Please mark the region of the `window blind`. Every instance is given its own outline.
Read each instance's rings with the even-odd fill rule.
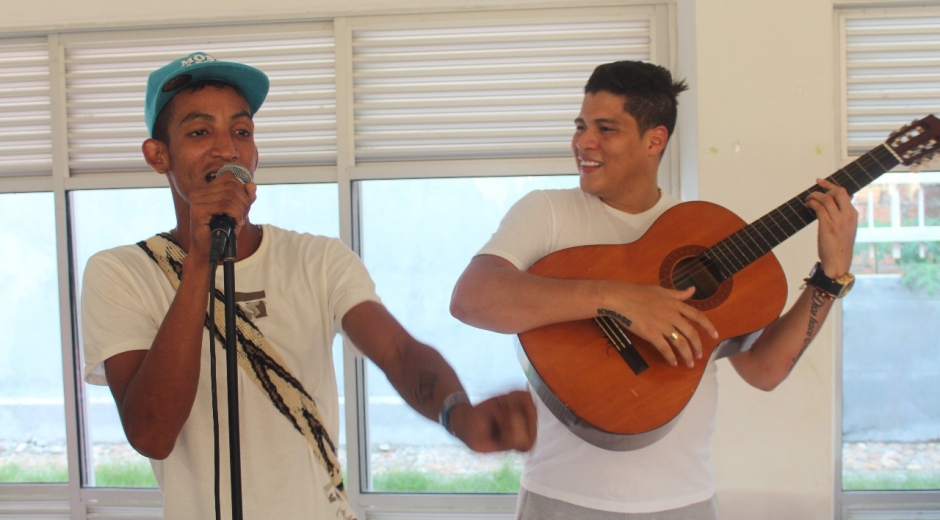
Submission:
[[[52,161],[51,117],[48,45],[44,42],[15,44],[7,43],[0,45],[0,177],[43,175],[51,175]]]
[[[597,19],[543,22],[519,21],[514,23],[436,24],[432,27],[354,27],[352,33],[353,59],[355,154],[357,162],[400,160],[567,156],[570,152],[569,143],[583,95],[583,86],[593,69],[601,63],[625,59],[650,61],[650,19],[644,18],[619,20]]]
[[[847,156],[859,156],[883,142],[890,133],[902,126],[931,113],[940,114],[940,14],[932,16],[893,16],[874,18],[848,15],[845,20],[846,131]]]
[[[307,165],[335,164],[336,148],[334,43],[332,31],[312,31],[300,33],[248,34],[232,31],[223,36],[168,40],[163,39],[127,41],[77,42],[66,45],[66,80],[69,152],[69,164],[72,174],[115,171],[136,171],[149,169],[141,156],[140,145],[147,137],[143,111],[146,83],[149,73],[174,59],[196,51],[203,51],[221,60],[241,62],[258,68],[270,76],[271,86],[267,99],[255,117],[260,166]]]

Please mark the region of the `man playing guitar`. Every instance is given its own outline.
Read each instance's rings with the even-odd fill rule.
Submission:
[[[518,519],[613,519],[636,518],[679,519],[716,518],[715,480],[709,452],[717,405],[716,357],[703,354],[703,333],[717,339],[720,333],[706,315],[690,303],[696,287],[679,290],[614,280],[551,278],[526,272],[538,259],[561,249],[592,244],[623,244],[637,241],[665,211],[680,202],[657,187],[657,168],[676,122],[678,94],[687,89],[661,66],[627,61],[600,65],[588,80],[571,145],[580,176],[580,189],[531,192],[510,209],[496,233],[472,260],[455,285],[450,312],[466,324],[503,333],[520,333],[548,325],[603,316],[614,319],[624,330],[649,343],[675,371],[705,367],[698,388],[670,431],[655,443],[630,451],[608,451],[576,437],[538,398],[538,439],[524,466],[517,515]],[[858,215],[846,190],[827,180],[817,180],[819,188],[803,201],[818,218],[818,260],[812,276],[791,308],[758,332],[723,342],[740,352],[729,358],[733,367],[750,385],[769,392],[785,379],[819,330],[835,300],[851,287],[850,269]],[[704,222],[688,222],[687,226],[701,226]]]

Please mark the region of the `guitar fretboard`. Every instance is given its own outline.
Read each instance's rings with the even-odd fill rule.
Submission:
[[[817,214],[803,203],[811,193],[825,191],[816,184],[752,223],[746,226],[707,250],[701,256],[705,264],[719,282],[726,280],[814,221]],[[852,195],[901,162],[889,147],[883,144],[867,153],[827,178],[831,182],[846,189]]]

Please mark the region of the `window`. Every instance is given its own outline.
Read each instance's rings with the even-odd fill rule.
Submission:
[[[940,313],[940,239],[940,172],[924,172],[919,175],[896,174],[867,188],[856,196],[855,203],[861,216],[853,271],[859,274],[852,298],[843,302],[843,490],[940,490],[940,460],[937,436],[940,407],[934,397],[940,390],[936,375],[940,367],[936,355],[936,339],[919,332]],[[915,235],[913,241],[898,240],[905,234]]]
[[[61,343],[58,314],[58,281],[56,263],[55,216],[52,192],[0,194],[0,218],[5,224],[0,232],[0,293],[5,301],[0,318],[0,327],[5,331],[0,342],[0,451],[0,482],[14,483],[61,482],[68,481]]]
[[[71,194],[74,219],[74,234],[76,273],[82,273],[89,257],[99,251],[133,243],[175,226],[175,220],[169,190],[165,188],[146,189],[98,190],[77,191]],[[127,443],[112,395],[108,387],[83,384],[85,390],[88,436],[91,449],[89,460],[94,467],[88,476],[88,485],[107,487],[156,487],[156,482],[147,460],[135,452]],[[81,278],[76,280],[76,294],[81,294]]]
[[[884,175],[855,195],[854,203],[860,214],[853,270],[858,278],[851,298],[843,300],[841,490],[844,518],[850,518],[873,503],[882,503],[881,508],[916,509],[904,502],[937,503],[940,487],[940,445],[936,434],[940,429],[940,408],[933,396],[940,394],[935,338],[921,332],[932,328],[940,307],[940,171],[909,173],[900,168]],[[940,22],[940,12],[931,9],[843,11],[845,91],[845,154],[852,159],[876,146],[901,125],[940,111],[936,61],[940,58],[940,40],[935,29]]]
[[[510,205],[533,188],[576,186],[576,179],[543,175],[575,173],[570,157],[570,138],[586,78],[597,64],[618,59],[652,59],[654,47],[649,17],[612,11],[590,13],[566,11],[492,13],[483,20],[463,15],[350,19],[354,122],[351,177],[358,193],[358,250],[375,280],[384,303],[415,337],[439,349],[457,371],[474,401],[526,385],[516,357],[513,336],[488,333],[458,323],[447,312],[455,280],[496,227]],[[415,493],[517,493],[522,457],[510,454],[482,456],[471,453],[433,423],[410,410],[370,362],[362,369],[366,399],[359,418],[365,426],[359,449],[358,476],[348,484],[363,504],[402,504],[383,499],[382,493],[409,493],[408,501],[428,508],[453,509],[455,504]],[[467,505],[512,510],[514,497],[478,497]]]
[[[532,189],[577,187],[576,176],[550,177],[430,179],[365,181],[361,183],[363,259],[374,279],[385,305],[416,338],[437,348],[457,372],[474,403],[501,392],[525,388],[526,381],[517,361],[513,336],[493,333],[464,325],[448,314],[450,296],[459,275],[496,228],[510,206]],[[371,479],[367,484],[370,491],[419,492],[517,493],[521,468],[521,454],[476,455],[438,426],[408,407],[377,368],[369,362],[367,375],[368,401],[368,443]]]

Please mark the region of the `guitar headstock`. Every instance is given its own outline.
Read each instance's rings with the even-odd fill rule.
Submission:
[[[897,130],[888,137],[886,144],[906,166],[918,166],[931,161],[940,149],[940,119],[931,114]]]

